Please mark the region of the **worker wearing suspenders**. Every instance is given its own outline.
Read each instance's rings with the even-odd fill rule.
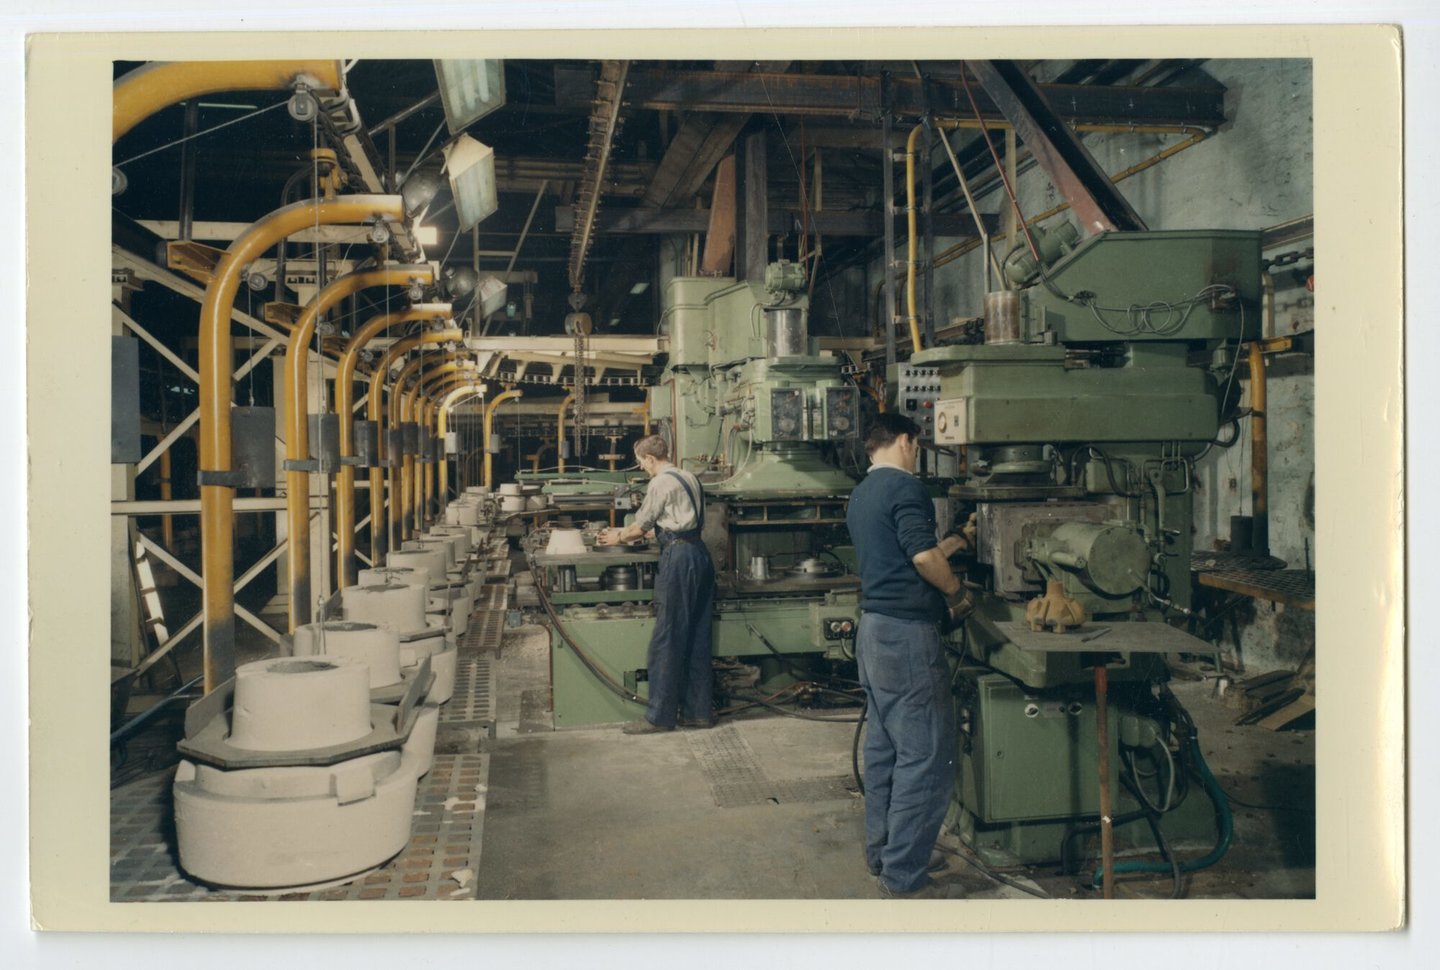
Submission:
[[[655,624],[647,656],[649,700],[644,719],[625,726],[627,734],[642,734],[673,730],[676,726],[709,728],[714,722],[711,677],[711,630],[715,577],[711,557],[700,536],[704,522],[703,492],[698,478],[669,462],[668,447],[661,435],[650,435],[637,442],[634,449],[639,465],[651,478],[644,501],[631,524],[619,529],[606,529],[597,540],[602,545],[635,542],[653,529],[662,549],[654,586]]]

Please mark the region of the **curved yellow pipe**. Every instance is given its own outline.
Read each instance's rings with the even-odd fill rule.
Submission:
[[[393,530],[398,538],[402,540],[409,537],[412,525],[411,514],[414,496],[412,489],[415,461],[412,455],[402,454],[398,469],[393,463],[390,470],[391,494],[387,530]],[[410,419],[410,406],[414,395],[405,391],[405,386],[425,365],[456,356],[452,354],[428,358],[421,354],[405,364],[394,381],[387,411],[388,427],[397,428]],[[458,328],[424,334],[399,341],[388,350],[382,361],[387,370],[391,361],[410,349],[428,344],[456,341],[463,339]]]
[[[473,362],[460,361],[453,365],[445,365],[422,377],[424,389],[420,402],[419,422],[422,429],[434,429],[440,444],[440,452],[434,461],[422,464],[420,500],[416,504],[420,511],[419,528],[423,531],[429,524],[429,499],[437,497],[437,485],[445,485],[447,461],[443,449],[443,433],[437,428],[437,414],[441,403],[436,399],[457,383],[469,383],[475,379],[476,372]],[[437,474],[436,465],[440,468]]]
[[[416,422],[423,435],[429,426],[424,413],[428,399],[430,382],[443,375],[453,375],[457,370],[470,369],[460,362],[467,352],[461,351],[430,359],[419,369],[414,387],[406,394],[402,403],[402,422],[411,421]],[[411,478],[408,491],[410,501],[402,507],[402,521],[410,534],[417,534],[425,528],[426,520],[425,500],[431,490],[431,464],[409,458],[408,473]],[[445,361],[436,365],[435,360]]]
[[[557,436],[556,440],[557,462],[557,473],[563,474],[565,469],[564,457],[565,415],[566,410],[575,398],[573,390],[562,399],[557,411]]]
[[[477,379],[474,383],[452,389],[445,397],[439,407],[437,423],[439,435],[443,442],[447,437],[450,409],[467,396],[483,396],[485,384]],[[448,479],[449,457],[445,457],[440,464],[439,475],[439,490],[443,501],[449,501]]]
[[[454,327],[397,340],[383,353],[370,379],[367,409],[369,419],[376,422],[379,439],[379,453],[382,458],[386,456],[385,413],[382,403],[382,390],[391,365],[396,359],[417,346],[463,340],[463,333]],[[388,477],[392,487],[389,516],[386,512],[385,470],[378,467],[370,469],[372,561],[381,566],[390,547],[390,527],[399,517],[399,501],[398,476],[393,466]],[[397,383],[392,389],[392,404],[399,389]]]
[[[167,106],[198,96],[229,91],[290,90],[298,80],[321,92],[340,92],[343,88],[343,66],[341,61],[213,61],[153,62],[129,72],[114,82],[113,97],[112,143],[117,141],[139,122]]]
[[[484,467],[484,483],[487,488],[493,487],[493,456],[490,450],[490,446],[493,429],[493,417],[495,409],[504,401],[523,396],[523,392],[518,389],[509,389],[498,395],[486,406],[483,429]]]
[[[339,416],[341,457],[353,457],[354,386],[356,365],[360,352],[367,343],[393,326],[415,321],[447,319],[451,316],[450,304],[422,304],[401,311],[379,315],[366,322],[352,337],[339,358],[335,388],[335,408]],[[337,537],[337,557],[336,568],[337,586],[352,586],[358,581],[358,566],[355,555],[355,466],[342,464],[337,477],[335,503],[335,526]],[[369,475],[371,487],[383,493],[383,477],[379,468],[372,468]]]
[[[207,286],[199,317],[200,431],[199,468],[204,472],[228,472],[232,470],[230,406],[232,399],[233,344],[230,323],[241,272],[278,241],[308,226],[367,222],[375,217],[402,219],[404,206],[399,196],[357,195],[328,200],[310,200],[278,209],[256,223],[233,242],[217,262],[211,282]],[[201,485],[202,580],[204,621],[204,689],[208,694],[231,676],[234,669],[234,529],[233,508],[234,488],[227,485]]]
[[[309,459],[308,420],[308,374],[309,348],[319,316],[343,299],[369,287],[433,282],[433,270],[427,263],[411,266],[395,266],[341,277],[324,288],[306,306],[291,332],[285,352],[285,384],[286,458],[292,463]],[[301,468],[286,467],[287,556],[289,569],[289,631],[312,621],[310,561],[309,496],[310,481],[309,472]]]

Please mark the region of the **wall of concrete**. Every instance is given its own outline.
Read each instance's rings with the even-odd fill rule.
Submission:
[[[1156,230],[1201,228],[1262,229],[1312,214],[1312,78],[1308,60],[1211,60],[1201,68],[1226,88],[1226,123],[1211,136],[1120,182],[1120,189],[1147,225]],[[1272,359],[1268,383],[1271,552],[1296,568],[1318,559],[1314,543],[1314,481],[1313,370],[1309,356],[1297,354]],[[1213,448],[1198,465],[1194,540],[1196,549],[1214,549],[1228,540],[1231,515],[1250,513],[1251,434],[1248,420],[1232,448]],[[1241,654],[1249,670],[1292,667],[1314,643],[1314,615],[1259,603],[1238,608]],[[981,314],[984,285],[981,253],[977,250],[947,261],[934,272],[936,326]],[[1302,334],[1313,330],[1313,297],[1305,285],[1314,270],[1308,259],[1271,270],[1276,284],[1272,335]],[[1105,172],[1119,173],[1186,139],[1182,134],[1094,133],[1084,135],[1084,143]],[[1031,217],[1063,201],[1043,172],[1022,159],[1016,189],[1021,210]],[[839,290],[852,299],[850,320],[870,320],[874,309],[851,296],[881,280],[879,260],[848,274]],[[997,182],[978,190],[981,211],[1000,214],[1009,201]],[[1249,407],[1250,386],[1241,362],[1242,407]],[[937,255],[961,240],[941,238],[936,241]],[[952,138],[957,148],[977,135],[963,131]],[[1309,248],[1307,239],[1266,255]],[[1063,212],[1041,224],[1054,225],[1069,214]],[[945,163],[943,149],[936,149],[935,164]],[[903,184],[897,183],[897,198],[903,203]]]

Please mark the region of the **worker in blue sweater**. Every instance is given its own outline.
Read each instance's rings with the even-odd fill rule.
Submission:
[[[869,470],[850,498],[846,519],[860,565],[861,593],[856,649],[860,678],[866,694],[868,727],[864,750],[865,858],[884,898],[946,897],[950,889],[931,880],[932,851],[947,809],[955,775],[956,729],[948,666],[941,645],[941,622],[958,622],[973,609],[973,601],[949,566],[948,557],[973,544],[973,526],[967,526],[967,534],[938,537],[933,501],[915,474],[921,428],[904,415],[880,412],[866,436]]]

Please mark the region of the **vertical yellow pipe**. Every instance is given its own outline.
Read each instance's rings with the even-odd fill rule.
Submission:
[[[916,141],[925,126],[917,125],[911,131],[907,139],[906,152],[907,233],[907,261],[906,284],[907,313],[913,352],[918,353],[922,350],[921,338],[916,309],[917,223],[915,192],[915,171]]]
[[[422,393],[423,407],[420,420],[422,430],[429,429],[436,430],[442,444],[442,450],[436,462],[424,464],[419,494],[421,498],[417,503],[420,511],[418,528],[422,530],[429,524],[428,504],[430,499],[437,497],[437,481],[442,481],[445,470],[445,460],[443,452],[443,432],[435,427],[437,411],[440,406],[440,396],[448,391],[454,384],[473,382],[476,373],[473,361],[466,361],[463,354],[456,354],[453,361],[435,367],[422,375],[419,386]],[[438,462],[441,473],[436,474],[434,467]]]
[[[207,286],[199,317],[200,420],[200,471],[214,482],[232,471],[230,406],[232,401],[233,344],[229,325],[241,272],[278,241],[308,226],[366,222],[377,217],[401,219],[404,206],[399,196],[359,195],[324,201],[307,201],[280,208],[258,222],[236,239],[217,262],[212,280]],[[204,689],[208,694],[231,676],[234,670],[234,486],[214,483],[201,485],[202,572],[204,649]]]
[[[469,385],[456,388],[447,394],[439,410],[438,424],[439,434],[443,441],[449,432],[449,415],[452,407],[468,395],[478,396],[483,394],[486,385],[479,383],[474,383]],[[449,502],[448,482],[448,458],[440,465],[440,494],[442,501]],[[461,465],[465,460],[465,456],[457,451],[457,473],[462,472]],[[463,487],[463,473],[460,480]]]
[[[369,287],[433,281],[433,270],[427,265],[392,267],[345,276],[329,284],[312,299],[299,317],[290,334],[284,358],[285,381],[284,392],[286,431],[286,474],[287,558],[289,570],[289,631],[312,621],[311,598],[309,504],[310,475],[306,469],[297,465],[309,460],[308,420],[309,348],[320,316],[341,300]]]
[[[378,425],[382,457],[387,450],[384,445],[386,426],[380,391],[391,364],[408,351],[423,344],[431,344],[463,341],[464,333],[453,327],[402,339],[391,345],[382,355],[371,378],[368,405],[368,417]],[[399,500],[398,487],[392,494],[388,506],[391,514],[386,513],[387,505],[385,493],[386,476],[383,469],[377,467],[370,470],[371,492],[371,515],[372,559],[377,565],[383,565],[385,555],[391,547],[390,525],[399,515]],[[399,382],[395,383],[391,398],[391,405],[396,407]],[[388,476],[393,484],[398,484],[396,475]]]
[[[523,392],[518,389],[510,389],[503,392],[495,397],[485,408],[483,429],[484,469],[484,483],[487,488],[493,488],[493,456],[490,451],[493,429],[493,417],[495,409],[504,401],[523,396]]]
[[[335,406],[340,421],[341,457],[353,457],[354,386],[356,365],[360,351],[367,343],[393,326],[416,321],[448,319],[451,311],[450,304],[421,305],[372,318],[354,334],[339,358],[335,388]],[[337,585],[343,587],[353,585],[358,581],[358,566],[355,554],[355,466],[342,464],[337,477],[336,490],[335,528],[337,535],[337,552],[336,571]],[[373,487],[376,468],[372,469],[371,483]],[[372,517],[372,537],[375,522]]]
[[[408,391],[400,394],[399,424],[415,423],[422,434],[426,428],[419,420],[418,402],[422,400],[426,383],[437,374],[452,373],[461,368],[454,362],[463,354],[453,352],[429,358],[419,357],[403,370],[396,383],[397,388],[414,375],[415,385]],[[424,473],[427,465],[408,454],[403,464],[402,477],[401,540],[416,534],[423,528],[421,508],[424,492]]]
[[[565,411],[574,399],[575,394],[572,390],[561,402],[557,411],[557,436],[556,440],[557,462],[557,472],[563,475],[565,468],[564,451],[565,429]]]

